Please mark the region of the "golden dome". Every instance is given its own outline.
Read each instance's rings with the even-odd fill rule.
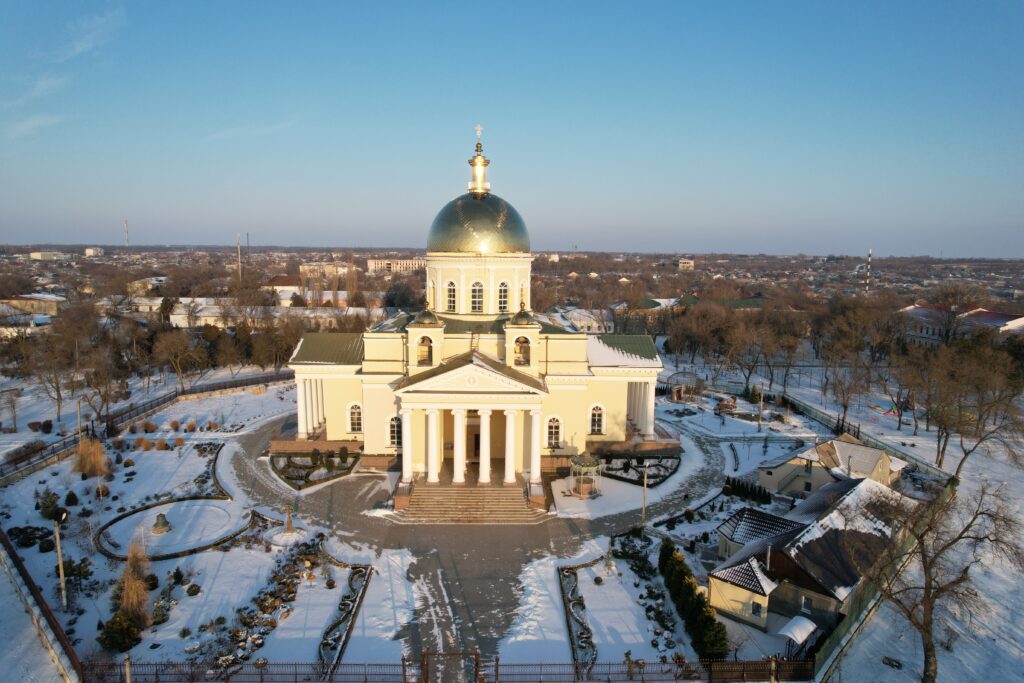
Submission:
[[[470,192],[456,198],[443,207],[434,220],[430,230],[427,246],[427,252],[504,253],[524,253],[530,251],[529,237],[524,221],[512,205],[492,193],[478,193]]]
[[[490,193],[490,184],[486,178],[486,169],[490,162],[483,154],[480,138],[482,128],[477,126],[476,154],[468,161],[472,171],[472,179],[469,184],[469,192],[456,198],[443,207],[434,220],[428,237],[427,252],[455,252],[485,254],[502,253],[525,253],[530,251],[529,238],[525,224],[518,212],[508,202]]]

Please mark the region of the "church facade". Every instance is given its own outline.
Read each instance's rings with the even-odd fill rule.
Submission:
[[[446,204],[434,219],[426,245],[426,309],[417,313],[398,313],[364,333],[306,333],[290,359],[298,394],[298,439],[359,442],[363,454],[399,457],[403,482],[511,485],[524,479],[536,485],[551,459],[595,451],[603,445],[654,438],[655,385],[662,364],[652,341],[647,335],[588,335],[563,318],[530,310],[531,254],[526,224],[512,205],[492,193],[486,175],[488,163],[478,137],[469,191]]]

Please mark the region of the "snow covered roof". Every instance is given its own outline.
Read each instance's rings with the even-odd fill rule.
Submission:
[[[713,571],[711,576],[740,587],[757,594],[767,596],[779,585],[767,576],[757,558],[751,557],[735,565],[722,567]]]
[[[799,522],[765,512],[757,508],[745,507],[732,515],[722,524],[718,528],[718,532],[734,543],[745,544],[756,539],[768,539],[804,526]]]
[[[840,600],[844,600],[860,581],[860,569],[871,564],[891,531],[890,521],[877,519],[866,510],[865,503],[875,497],[899,496],[889,488],[870,479],[861,479],[854,485],[826,515],[809,525],[786,545],[785,552],[824,589]]]
[[[653,342],[648,335],[631,335],[603,334],[587,336],[587,353],[589,365],[597,367],[646,367],[661,368],[662,364]]]
[[[778,631],[778,635],[788,638],[798,645],[803,644],[817,629],[817,625],[805,616],[797,615],[791,619]]]

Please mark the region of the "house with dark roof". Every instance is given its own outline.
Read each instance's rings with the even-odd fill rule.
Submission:
[[[863,572],[878,554],[892,532],[890,521],[878,519],[867,512],[865,503],[875,496],[898,496],[892,490],[870,479],[849,479],[824,486],[783,518],[763,512],[734,515],[720,527],[733,538],[744,538],[747,542],[708,575],[708,595],[712,607],[737,620],[765,629],[769,612],[788,618],[803,616],[823,627],[833,625],[847,612],[854,592],[862,580]]]

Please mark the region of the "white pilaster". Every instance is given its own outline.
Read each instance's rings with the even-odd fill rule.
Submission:
[[[438,422],[439,411],[435,409],[427,409],[427,441],[427,483],[439,483]]]
[[[466,467],[466,409],[453,409],[454,437],[453,480],[453,484],[465,484],[465,479],[464,474]]]
[[[411,482],[413,477],[413,441],[412,430],[413,410],[409,409],[403,409],[400,411],[401,417],[402,441],[401,451],[402,455],[402,480],[405,484]]]
[[[480,440],[479,469],[478,484],[490,484],[490,421],[491,411],[484,409],[479,410],[480,420]]]
[[[306,429],[306,410],[307,412],[305,393],[305,379],[297,378],[296,383],[297,409],[297,434],[298,438],[303,439],[307,438],[308,433]]]
[[[505,448],[505,470],[503,484],[510,485],[517,483],[515,475],[516,469],[515,463],[516,455],[516,417],[517,411],[513,410],[504,410],[506,421]]]
[[[530,410],[531,424],[530,463],[530,484],[538,484],[541,482],[541,427],[542,411],[538,410]]]

